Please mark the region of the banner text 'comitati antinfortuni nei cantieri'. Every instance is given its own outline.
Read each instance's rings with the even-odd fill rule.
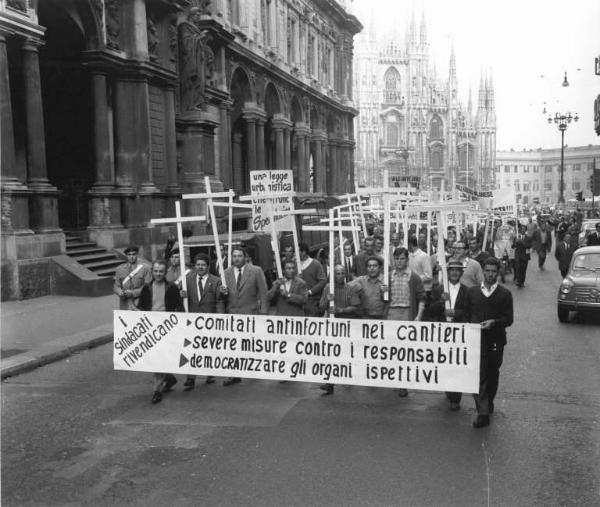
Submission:
[[[161,312],[114,311],[114,369],[148,372],[156,372],[312,382],[409,389],[473,393],[479,390],[480,325],[462,323],[416,322],[254,315],[205,314]]]

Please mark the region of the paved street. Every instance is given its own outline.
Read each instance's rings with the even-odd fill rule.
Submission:
[[[515,299],[515,323],[510,330],[495,412],[490,428],[473,430],[473,400],[465,396],[460,412],[450,412],[443,393],[411,392],[408,398],[401,400],[393,390],[352,387],[339,387],[333,396],[322,397],[316,385],[253,381],[226,388],[219,383],[209,386],[201,383],[192,393],[183,393],[181,384],[158,405],[151,405],[152,375],[112,371],[111,345],[100,347],[4,381],[2,387],[2,505],[31,505],[273,505],[371,505],[542,506],[559,505],[588,506],[600,504],[600,322],[560,324],[557,320],[555,298],[560,277],[552,258],[546,272],[538,272],[535,258],[530,264],[525,289],[517,290],[509,283]]]

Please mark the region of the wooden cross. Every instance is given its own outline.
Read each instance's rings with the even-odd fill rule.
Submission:
[[[329,211],[329,219],[327,220],[328,224],[321,226],[303,226],[303,230],[328,232],[329,236],[329,292],[330,296],[329,307],[329,316],[334,318],[334,309],[335,305],[334,300],[335,290],[334,265],[335,267],[334,250],[334,233],[336,230],[351,231],[359,228],[350,226],[339,226],[335,224],[334,210],[332,207]]]
[[[206,216],[182,217],[181,214],[181,201],[176,201],[175,204],[176,214],[176,218],[167,218],[151,219],[150,224],[176,224],[179,247],[182,259],[185,259],[184,252],[184,248],[182,228],[182,223],[191,222],[206,221]],[[181,277],[182,283],[182,290],[187,291],[187,278],[185,275]],[[187,297],[185,297],[183,302],[186,313],[189,311]],[[181,263],[185,268],[185,260]]]
[[[207,199],[207,208],[208,208],[215,245],[218,269],[220,274],[222,284],[226,286],[225,276],[223,266],[223,261],[220,244],[218,226],[214,210],[213,198],[218,198],[229,197],[229,203],[227,203],[230,215],[229,248],[229,259],[231,259],[231,245],[232,241],[231,234],[231,227],[232,199],[235,194],[231,189],[224,192],[211,192],[210,185],[210,179],[207,175],[205,178],[205,185],[207,192],[203,193],[187,194],[182,195],[182,199]]]
[[[292,218],[290,227],[292,234],[298,272],[299,274],[301,270],[301,264],[299,256],[299,241],[298,232],[296,224],[295,215],[312,214],[318,211],[315,209],[304,209],[298,210],[294,209],[293,197],[297,194],[294,191],[287,192],[264,194],[259,193],[242,196],[240,196],[240,201],[260,201],[264,200],[266,205],[265,208],[269,218],[269,224],[268,229],[271,235],[272,246],[275,257],[276,265],[279,279],[283,277],[279,247],[278,232],[278,227],[275,221],[271,202],[273,199],[288,198],[290,209],[278,212],[280,215],[289,216]]]

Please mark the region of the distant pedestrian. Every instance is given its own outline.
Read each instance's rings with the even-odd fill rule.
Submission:
[[[551,232],[546,222],[542,221],[538,229],[534,232],[532,245],[538,256],[538,266],[540,270],[544,270],[544,266],[547,255],[547,253],[551,251],[552,241]]]
[[[525,282],[527,269],[530,258],[530,254],[531,240],[527,233],[525,226],[520,226],[519,231],[513,243],[513,247],[515,251],[515,271],[514,280],[517,287],[522,288]]]

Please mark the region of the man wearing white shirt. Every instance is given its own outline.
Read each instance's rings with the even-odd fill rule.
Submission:
[[[426,293],[431,293],[432,287],[432,267],[430,257],[418,247],[418,240],[416,236],[410,236],[408,240],[409,262],[408,266],[411,271],[418,275],[421,279]]]

